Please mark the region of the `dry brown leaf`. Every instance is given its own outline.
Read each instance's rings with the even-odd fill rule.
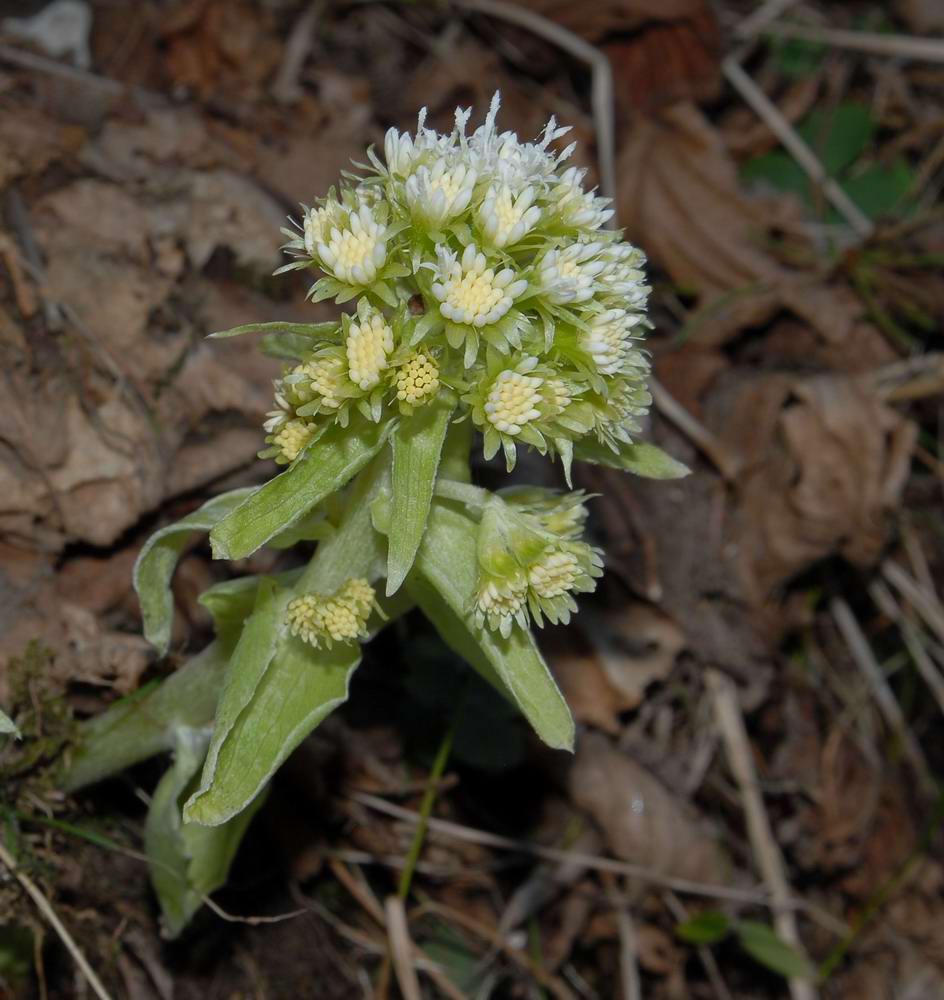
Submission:
[[[922,35],[938,32],[944,32],[944,7],[939,0],[896,0],[895,4],[898,13],[904,20],[910,29],[917,34]]]
[[[677,103],[654,118],[637,119],[621,154],[618,166],[620,182],[620,220],[632,236],[669,273],[676,284],[696,295],[704,310],[691,321],[690,336],[704,346],[717,345],[766,320],[783,307],[804,319],[827,341],[848,341],[863,310],[854,297],[836,292],[799,272],[788,271],[764,249],[767,231],[781,219],[797,215],[788,201],[772,202],[749,198],[740,189],[736,168],[718,132],[693,104]]]
[[[591,41],[598,41],[608,35],[635,30],[650,22],[668,22],[702,16],[708,8],[705,0],[627,0],[599,0],[591,5],[575,3],[571,0],[521,0],[521,5],[555,21],[576,34]]]
[[[0,190],[20,176],[42,172],[52,162],[76,152],[86,138],[84,130],[76,126],[64,126],[49,118],[35,107],[26,108],[4,99],[0,104]]]
[[[724,881],[726,868],[719,846],[685,804],[674,796],[644,767],[614,747],[605,736],[589,732],[580,739],[569,779],[570,794],[578,807],[587,812],[600,828],[609,847],[615,856],[632,863],[641,865],[660,875],[717,883]]]
[[[744,457],[744,472],[739,482],[740,503],[730,530],[738,551],[737,562],[747,598],[754,604],[764,604],[792,577],[827,555],[839,554],[859,565],[869,565],[879,554],[886,537],[886,516],[897,504],[908,470],[918,429],[882,403],[871,388],[852,378],[831,375],[800,379],[779,375],[755,376],[712,398],[707,420],[725,442]]]
[[[667,616],[649,605],[633,603],[616,611],[599,614],[585,609],[571,633],[572,649],[561,649],[561,643],[556,641],[548,651],[552,666],[576,718],[613,734],[620,731],[619,713],[638,707],[648,686],[667,677],[685,644],[685,638],[676,624]]]

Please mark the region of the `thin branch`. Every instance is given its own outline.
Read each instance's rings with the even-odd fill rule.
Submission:
[[[822,28],[784,22],[776,22],[764,28],[764,33],[784,38],[808,41],[870,54],[929,62],[944,63],[944,40],[940,39]]]
[[[15,860],[5,846],[0,841],[0,861],[13,875],[31,898],[41,913],[56,932],[95,994],[101,1000],[113,1000],[88,962],[78,945],[60,919],[43,892],[27,875],[19,870]]]
[[[803,955],[804,951],[797,928],[796,914],[789,909],[788,903],[791,897],[783,859],[772,832],[756,772],[747,733],[733,681],[713,668],[707,672],[708,687],[712,694],[715,714],[726,750],[730,767],[739,787],[750,841],[758,866],[771,894],[775,926],[781,938]],[[788,981],[792,1000],[814,1000],[817,994],[812,982],[792,976]]]

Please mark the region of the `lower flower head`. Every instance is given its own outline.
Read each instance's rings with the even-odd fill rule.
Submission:
[[[349,376],[351,381],[365,391],[375,386],[380,382],[381,374],[387,366],[387,356],[394,349],[393,330],[380,312],[370,312],[350,323],[348,330],[345,349],[348,362]]]
[[[315,425],[307,421],[298,418],[285,421],[275,431],[271,438],[271,444],[279,449],[279,454],[276,458],[288,463],[293,462],[312,439],[315,433]]]
[[[575,554],[567,551],[556,551],[552,549],[540,561],[529,568],[527,581],[537,597],[547,599],[555,598],[571,591],[581,574],[579,562]]]
[[[520,573],[511,577],[501,578],[484,576],[480,581],[474,612],[476,623],[481,627],[486,625],[489,629],[498,631],[507,639],[515,623],[526,629],[528,623],[527,610],[528,582],[524,574]]]
[[[386,228],[377,222],[368,206],[362,204],[358,209],[351,211],[347,225],[331,227],[329,235],[316,244],[317,255],[323,267],[341,281],[351,285],[365,286],[373,282],[386,260]]]
[[[497,375],[488,393],[484,407],[486,418],[497,430],[503,433],[513,435],[520,433],[523,426],[540,417],[541,413],[538,407],[542,401],[541,390],[544,379],[513,370],[504,370]]]
[[[579,345],[591,357],[598,372],[603,375],[615,375],[621,370],[631,347],[634,328],[640,324],[643,317],[639,314],[628,313],[623,309],[611,309],[595,315],[590,322],[589,328],[582,331],[579,338]]]
[[[433,397],[439,389],[439,369],[435,362],[429,355],[418,352],[408,359],[397,371],[395,383],[397,398],[400,402],[412,406],[421,405]]]
[[[329,649],[334,642],[349,642],[367,636],[366,623],[375,602],[375,591],[364,578],[351,578],[333,596],[311,592],[294,599],[286,607],[285,620],[291,633],[317,649],[324,645]]]
[[[501,248],[518,243],[541,220],[541,210],[532,204],[534,200],[534,189],[528,186],[515,197],[507,184],[489,188],[477,213],[478,225],[487,242],[495,247]]]

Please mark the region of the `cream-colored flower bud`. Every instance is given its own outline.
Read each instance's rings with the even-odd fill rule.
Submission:
[[[433,397],[438,391],[440,385],[438,365],[429,355],[417,352],[411,357],[396,371],[396,394],[399,401],[411,406],[421,405]]]
[[[350,380],[364,390],[371,389],[380,382],[382,372],[387,368],[387,356],[393,349],[394,340],[392,329],[380,312],[372,312],[351,322],[347,335],[346,350]]]

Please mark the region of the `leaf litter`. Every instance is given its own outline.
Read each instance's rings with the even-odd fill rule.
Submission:
[[[924,208],[944,179],[923,138],[897,143],[939,99],[931,68],[814,51],[786,66],[782,48],[758,41],[745,65],[801,132],[824,101],[861,108],[870,131],[838,173],[853,197],[874,198],[879,234],[862,247],[784,178],[781,157],[757,185],[757,158],[783,153],[772,133],[721,85],[719,26],[737,24],[745,5],[621,0],[588,8],[565,0],[529,0],[523,6],[606,51],[616,80],[620,220],[657,266],[655,370],[674,397],[741,459],[732,485],[661,415],[653,419],[654,436],[695,473],[656,492],[643,481],[585,468],[580,484],[608,496],[595,501],[595,529],[617,574],[569,632],[551,631],[541,641],[582,726],[572,763],[531,747],[514,715],[495,709],[493,731],[458,743],[435,812],[459,831],[488,831],[744,894],[739,900],[692,894],[685,905],[770,923],[767,892],[708,703],[705,670],[718,668],[736,680],[764,803],[800,917],[801,943],[816,962],[841,954],[820,996],[933,996],[942,988],[940,833],[828,612],[827,595],[841,592],[853,608],[933,771],[940,770],[940,720],[897,630],[869,600],[869,579],[889,552],[913,564],[899,530],[903,514],[914,523],[931,602],[940,576],[938,383],[907,375],[890,400],[879,372],[930,352],[944,309],[939,222]],[[163,18],[151,3],[131,22],[112,4],[92,3],[91,76],[71,78],[66,101],[59,63],[1,64],[0,177],[7,242],[0,271],[0,345],[5,363],[0,410],[0,585],[4,599],[0,702],[25,739],[3,745],[4,809],[14,809],[21,847],[118,995],[226,996],[249,989],[287,998],[326,982],[323,996],[355,996],[358,964],[379,975],[387,937],[362,902],[390,890],[411,840],[411,824],[371,815],[347,796],[365,789],[417,810],[444,702],[427,688],[439,667],[418,672],[410,690],[395,678],[407,655],[388,640],[355,681],[376,692],[303,745],[274,785],[220,901],[244,915],[291,911],[298,886],[318,905],[312,920],[236,931],[205,913],[198,930],[235,962],[212,961],[212,984],[193,937],[165,952],[141,865],[39,822],[45,817],[111,830],[128,849],[142,847],[141,812],[110,787],[65,801],[42,766],[63,752],[73,723],[168,673],[208,635],[192,596],[219,572],[199,545],[184,559],[174,587],[178,614],[169,661],[155,662],[142,642],[129,568],[150,530],[196,509],[210,492],[261,482],[259,427],[276,370],[238,339],[204,346],[204,333],[263,318],[311,318],[301,287],[274,290],[282,217],[323,190],[349,158],[428,102],[433,120],[502,86],[509,121],[526,136],[552,111],[592,141],[585,73],[533,33],[487,17],[410,6],[322,9],[289,106],[271,93],[301,2],[176,3]],[[646,997],[719,996],[708,966],[673,935],[678,918],[658,880],[604,876],[587,863],[545,863],[439,833],[426,846],[416,880],[442,911],[406,912],[414,942],[436,956],[455,988],[503,997],[531,988],[536,961],[548,989],[611,993],[625,974],[617,891],[629,900]],[[785,997],[791,987],[727,943],[716,950],[715,971],[732,997]],[[907,214],[862,180],[904,155],[916,198]],[[37,973],[20,940],[0,939],[5,971],[31,990]],[[932,5],[901,1],[897,32],[939,31]],[[871,99],[879,73],[907,96],[888,112]],[[497,948],[470,926],[496,933],[510,899],[520,914]],[[46,935],[50,996],[67,989]],[[30,927],[27,907],[4,893],[1,912]],[[820,7],[829,26],[857,30],[847,12]],[[249,557],[256,572],[286,568],[269,552]],[[944,666],[937,638],[918,627],[927,656]],[[354,896],[339,888],[339,863],[364,887]],[[427,646],[407,646],[432,665],[452,661]],[[150,793],[155,774],[143,768],[134,778]]]

